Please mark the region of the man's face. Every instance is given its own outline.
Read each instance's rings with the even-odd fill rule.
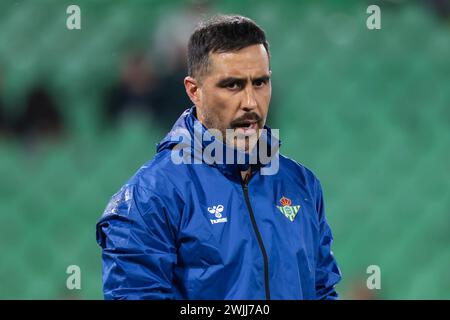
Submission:
[[[198,98],[196,102],[198,119],[209,129],[218,129],[226,139],[227,144],[239,149],[246,151],[253,149],[262,128],[265,124],[271,97],[271,87],[269,61],[268,55],[263,45],[253,45],[234,52],[210,53],[208,69],[198,84]],[[234,137],[225,137],[226,129],[234,129]]]

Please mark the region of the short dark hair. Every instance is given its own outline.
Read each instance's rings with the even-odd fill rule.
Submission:
[[[207,71],[208,63],[209,53],[236,51],[255,44],[262,44],[265,48],[269,57],[269,45],[264,30],[260,27],[251,19],[240,15],[216,15],[207,20],[200,23],[194,31],[189,40],[188,45],[187,61],[188,67],[188,74],[193,77],[198,77]]]

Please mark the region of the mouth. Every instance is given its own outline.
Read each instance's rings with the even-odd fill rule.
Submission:
[[[245,121],[243,122],[238,124],[234,126],[234,130],[238,133],[246,135],[250,135],[255,134],[258,128],[258,122],[256,121]]]

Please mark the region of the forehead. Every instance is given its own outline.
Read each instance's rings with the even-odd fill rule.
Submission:
[[[262,44],[258,44],[249,46],[237,51],[227,52],[220,52],[210,53],[209,58],[209,70],[208,75],[214,77],[227,77],[231,76],[235,77],[260,76],[269,73],[269,58],[265,48]]]

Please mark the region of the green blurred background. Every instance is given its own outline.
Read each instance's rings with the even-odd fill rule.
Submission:
[[[170,128],[170,123],[180,111],[191,106],[166,103],[164,108],[110,115],[116,97],[113,88],[137,68],[152,60],[151,74],[155,91],[164,93],[159,103],[168,97],[167,88],[183,94],[181,69],[174,70],[168,55],[173,53],[178,30],[191,31],[183,22],[203,13],[236,13],[249,16],[265,29],[271,46],[273,78],[273,94],[269,126],[280,129],[283,153],[303,163],[318,175],[324,188],[327,215],[335,236],[333,249],[344,277],[338,288],[343,299],[450,299],[450,8],[447,1],[219,1],[205,2],[131,0],[65,1],[37,0],[19,1],[1,0],[0,5],[0,96],[3,124],[0,128],[0,299],[101,299],[101,251],[95,241],[95,225],[109,199],[134,172],[155,154],[155,145]],[[381,8],[382,30],[367,30],[368,4],[378,4]],[[366,267],[377,264],[381,269],[381,290],[366,289]],[[77,264],[81,269],[81,290],[67,290],[66,267]],[[67,8],[72,3],[81,7],[81,30],[66,29]],[[55,109],[52,113],[44,113],[42,103]]]

